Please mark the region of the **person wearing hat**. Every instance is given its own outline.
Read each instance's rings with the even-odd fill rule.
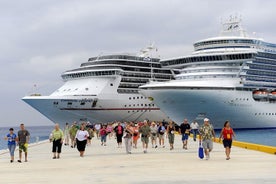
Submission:
[[[202,144],[204,151],[206,159],[207,161],[210,157],[210,152],[212,151],[213,147],[213,143],[212,138],[216,139],[215,138],[215,133],[213,127],[209,122],[209,119],[207,118],[204,119],[204,124],[200,127],[199,132],[199,140],[202,141]]]
[[[11,163],[14,162],[14,154],[16,146],[16,141],[17,137],[15,133],[14,134],[14,130],[15,129],[11,128],[10,127],[9,132],[5,137],[5,138],[3,139],[8,140],[8,147],[10,154],[11,159],[10,161]]]
[[[152,148],[157,148],[157,138],[158,128],[155,122],[153,121],[151,124],[150,128],[151,134],[151,138]]]

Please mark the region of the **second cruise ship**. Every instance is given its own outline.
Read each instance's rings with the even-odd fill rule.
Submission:
[[[240,18],[236,17],[231,17],[222,24],[222,31],[220,36],[206,39],[194,43],[194,51],[191,55],[169,59],[161,60],[163,65],[177,68],[181,68],[181,73],[176,76],[176,80],[172,80],[168,82],[152,82],[141,87],[141,93],[148,97],[152,97],[154,102],[173,120],[180,124],[185,117],[191,121],[196,120],[201,122],[205,117],[209,118],[215,128],[221,128],[226,120],[230,120],[231,124],[234,128],[248,129],[253,128],[276,128],[276,44],[269,43],[257,38],[249,37],[242,27]]]

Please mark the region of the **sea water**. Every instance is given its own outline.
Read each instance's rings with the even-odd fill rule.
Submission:
[[[276,148],[276,129],[263,129],[259,130],[237,130],[235,131],[236,135],[236,140],[239,141],[247,142],[265,145],[271,146],[275,146]],[[29,126],[31,127],[25,126],[25,127],[30,133],[30,143],[34,143],[48,139],[51,132],[54,128],[54,124],[53,126]],[[0,138],[1,136],[0,143],[0,150],[7,149],[7,142],[4,138],[9,132],[9,127],[0,127]],[[19,128],[14,127],[14,131],[17,135]],[[220,132],[216,130],[216,137],[219,137]]]
[[[25,124],[25,129],[29,131],[30,135],[30,143],[34,143],[45,140],[49,139],[49,136],[51,132],[54,128],[54,124],[53,126],[26,126]],[[4,138],[9,132],[9,128],[12,128],[10,127],[0,127],[0,138],[1,136],[0,143],[0,150],[7,149],[7,142]],[[17,127],[11,127],[14,128],[14,133],[16,133],[20,130],[19,126]]]

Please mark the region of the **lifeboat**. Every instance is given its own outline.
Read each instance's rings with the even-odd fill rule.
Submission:
[[[256,90],[254,91],[253,92],[253,99],[259,101],[264,101],[268,100],[268,98],[269,92],[265,90]]]
[[[271,91],[273,92],[270,92],[268,96],[269,96],[269,100],[272,101],[276,101],[276,91]]]

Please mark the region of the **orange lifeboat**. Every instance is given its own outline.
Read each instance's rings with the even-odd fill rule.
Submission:
[[[265,90],[257,90],[253,91],[253,96],[254,100],[260,101],[264,101],[268,100],[268,98],[269,92]]]

